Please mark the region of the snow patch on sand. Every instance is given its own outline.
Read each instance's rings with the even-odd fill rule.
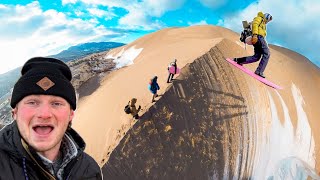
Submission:
[[[311,127],[310,127],[307,115],[304,110],[303,106],[305,103],[301,94],[300,90],[293,84],[291,88],[292,93],[294,98],[296,109],[297,107],[297,118],[298,116],[297,128],[295,134],[296,146],[295,150],[296,152],[299,156],[298,157],[312,167],[315,167],[315,163],[314,154],[315,144],[314,139],[312,135]]]
[[[272,179],[280,176],[279,172],[284,172],[284,170],[290,174],[298,174],[302,172],[311,172],[315,167],[315,161],[314,156],[315,143],[311,131],[307,115],[303,109],[304,101],[299,89],[292,83],[291,92],[294,100],[297,114],[297,127],[294,129],[289,112],[288,108],[280,94],[276,90],[275,92],[281,103],[284,115],[284,119],[282,122],[279,117],[276,105],[270,93],[268,92],[269,103],[271,114],[271,120],[268,125],[263,123],[269,129],[260,134],[263,137],[258,139],[264,141],[257,144],[258,145],[257,149],[259,153],[255,154],[259,156],[256,160],[253,173],[253,177],[258,179],[262,178],[264,179],[268,177]],[[294,166],[287,163],[296,163],[291,159],[296,159],[307,164],[299,168],[295,168],[287,169]]]
[[[120,52],[115,55],[108,54],[105,58],[110,59],[114,59],[114,61],[116,64],[116,68],[120,68],[126,66],[131,65],[133,64],[136,57],[142,52],[143,48],[136,49],[135,46],[133,46],[126,50],[125,51],[123,47]]]

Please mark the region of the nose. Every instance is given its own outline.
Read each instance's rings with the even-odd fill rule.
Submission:
[[[38,117],[43,119],[47,119],[53,116],[52,115],[52,114],[50,106],[46,104],[41,104],[43,105],[39,106],[37,116],[38,114]]]

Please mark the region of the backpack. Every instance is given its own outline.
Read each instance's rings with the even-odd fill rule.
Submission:
[[[128,103],[124,108],[124,110],[126,114],[130,114],[131,113],[130,104],[129,106],[130,100]]]
[[[250,43],[246,42],[246,39],[251,36],[252,36],[253,32],[252,34],[252,22],[248,23],[247,21],[242,21],[243,29],[240,35],[240,41],[246,44],[246,43],[250,45],[253,45]],[[263,20],[264,19],[262,19],[258,27],[260,27],[261,23],[262,25]],[[249,40],[250,42],[252,41],[250,40]]]
[[[248,23],[247,21],[242,21],[243,27],[243,29],[240,35],[240,41],[244,43],[246,43],[246,41],[245,41],[247,37],[252,36],[252,23]]]
[[[152,91],[156,91],[157,90],[156,87],[155,83],[151,83],[150,86],[150,90]]]

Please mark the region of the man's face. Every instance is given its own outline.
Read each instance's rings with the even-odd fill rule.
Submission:
[[[13,111],[13,117],[17,122],[18,128],[22,137],[23,137],[25,141],[37,151],[43,154],[50,152],[57,152],[60,147],[61,141],[67,128],[69,123],[72,119],[74,115],[74,111],[70,107],[69,103],[64,99],[60,97],[56,96],[48,95],[30,95],[25,97],[18,103],[16,107]]]

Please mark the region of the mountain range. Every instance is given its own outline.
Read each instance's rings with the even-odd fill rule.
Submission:
[[[89,43],[80,44],[78,45],[69,47],[68,49],[61,52],[55,55],[51,55],[47,57],[57,58],[65,62],[67,62],[72,60],[79,59],[91,54],[106,51],[113,48],[119,47],[124,45],[126,44],[115,42],[91,42]]]
[[[89,43],[80,44],[78,45],[69,47],[69,48],[55,55],[51,55],[46,57],[51,57],[59,59],[65,62],[82,58],[88,55],[95,53],[97,53],[110,50],[110,49],[118,47],[125,45],[125,44],[117,42],[91,42]],[[6,73],[2,74],[0,74],[0,85],[1,83],[0,92],[0,104],[1,102],[1,97],[5,96],[8,93],[15,83],[20,75],[21,66],[17,68],[12,70]],[[6,97],[2,98],[5,99]]]

